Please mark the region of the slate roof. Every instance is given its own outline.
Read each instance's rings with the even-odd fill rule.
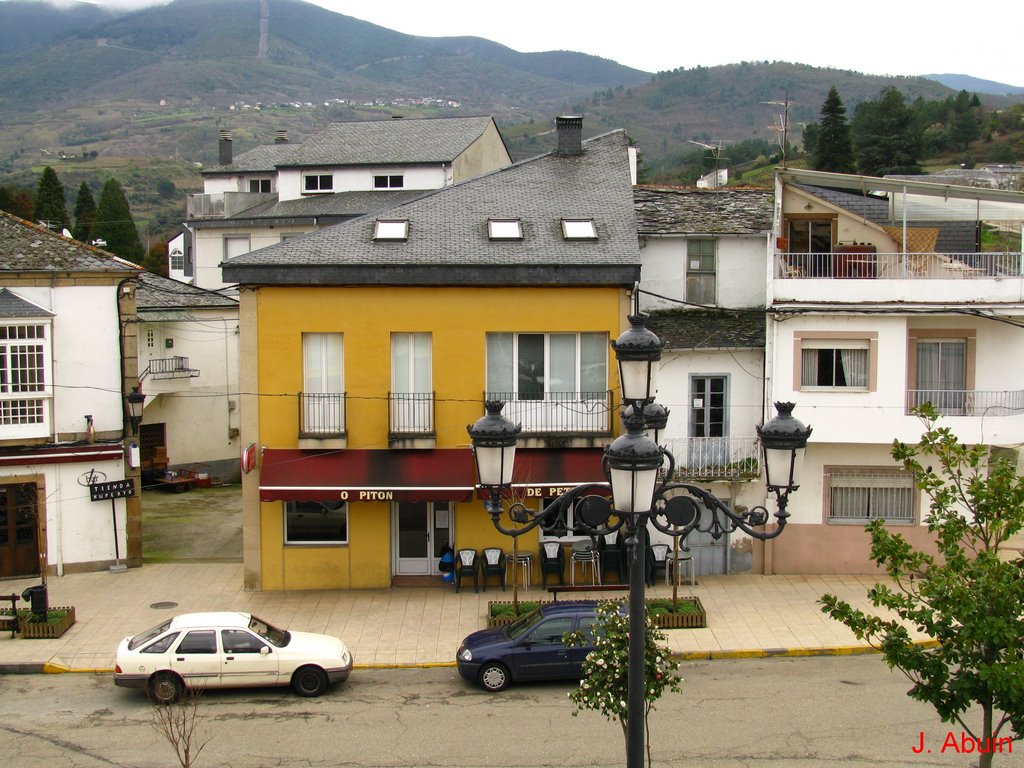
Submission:
[[[372,191],[352,191],[310,196],[286,201],[273,200],[262,203],[215,222],[203,220],[194,223],[205,227],[222,222],[225,227],[237,226],[239,220],[266,219],[283,220],[278,223],[286,223],[290,220],[303,222],[315,217],[354,217],[392,206],[425,195],[429,190],[376,190]]]
[[[55,314],[13,293],[6,288],[0,286],[0,317],[9,319],[34,317],[55,316]]]
[[[188,284],[144,271],[139,277],[136,295],[137,309],[140,316],[149,311],[171,309],[214,309],[218,308],[237,309],[238,301],[232,298]]]
[[[764,310],[708,310],[673,309],[651,311],[646,325],[666,343],[666,349],[698,350],[703,349],[762,349],[765,345],[766,323]]]
[[[301,143],[278,143],[260,146],[239,154],[230,165],[218,165],[206,170],[203,174],[270,173],[279,168],[320,166],[371,165],[452,162],[474,141],[479,138],[493,121],[491,117],[460,117],[454,118],[396,119],[334,123]]]
[[[625,133],[618,130],[584,142],[581,156],[542,155],[424,195],[412,201],[233,258],[221,265],[226,282],[255,283],[322,284],[330,280],[353,284],[446,284],[502,280],[503,284],[630,284],[639,278],[639,255]],[[522,241],[489,241],[487,230],[488,218],[521,219]],[[376,218],[409,220],[408,241],[373,241]],[[594,219],[598,240],[568,241],[562,237],[561,218]],[[468,271],[469,266],[484,269],[478,274]]]
[[[731,188],[709,189],[659,186],[639,186],[633,189],[639,235],[689,234],[759,234],[772,230],[774,193],[771,189],[751,188]]]
[[[0,210],[0,271],[23,272],[136,272],[142,268],[110,254],[53,232]]]
[[[453,161],[494,122],[491,117],[465,117],[459,118],[398,119],[347,122],[332,124],[296,147],[295,151],[278,164],[282,167],[304,167],[324,165],[341,165],[431,163]]]

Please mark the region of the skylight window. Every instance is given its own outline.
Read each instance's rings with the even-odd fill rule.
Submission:
[[[488,219],[488,236],[490,240],[523,240],[521,223],[520,219]]]
[[[563,237],[567,240],[597,240],[597,235],[596,228],[593,219],[562,219],[562,225]]]
[[[408,220],[377,220],[375,223],[374,240],[381,241],[404,241],[408,239],[409,224]]]

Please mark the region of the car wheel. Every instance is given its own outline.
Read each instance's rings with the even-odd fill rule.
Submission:
[[[318,667],[312,666],[305,666],[300,668],[293,674],[291,684],[295,693],[304,697],[315,697],[320,695],[328,688],[328,679],[326,673]]]
[[[481,686],[486,690],[490,692],[497,692],[503,690],[509,685],[510,681],[509,671],[503,664],[496,662],[491,662],[482,667],[479,674],[479,681]]]
[[[181,678],[176,674],[169,672],[160,672],[155,674],[150,678],[147,689],[150,700],[154,703],[160,705],[169,705],[179,701],[184,693],[185,687]]]

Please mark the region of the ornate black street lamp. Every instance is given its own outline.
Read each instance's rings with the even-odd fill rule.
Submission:
[[[125,398],[127,404],[129,421],[133,436],[137,436],[140,425],[142,421],[142,414],[145,401],[145,396],[140,390],[140,386],[134,386],[131,391]]]
[[[537,512],[516,501],[505,510],[503,499],[511,487],[516,444],[521,427],[502,416],[503,401],[487,401],[486,415],[467,428],[472,439],[480,490],[486,493],[485,507],[497,531],[517,538],[546,522],[565,518],[568,508],[574,508],[577,526],[594,539],[624,529],[629,567],[629,650],[627,718],[627,768],[644,767],[646,535],[648,521],[660,531],[681,541],[693,530],[710,533],[715,539],[738,528],[761,541],[779,536],[786,524],[788,495],[799,487],[801,461],[811,430],[792,416],[793,403],[776,403],[778,415],[757,430],[763,449],[767,488],[776,496],[775,528],[764,530],[770,515],[764,506],[734,511],[708,491],[691,484],[672,481],[675,470],[674,456],[655,441],[667,422],[668,411],[655,403],[657,366],[664,344],[645,325],[646,316],[638,313],[630,317],[631,328],[610,344],[617,356],[623,400],[622,420],[626,431],[605,448],[603,463],[607,483],[583,484],[563,494]]]

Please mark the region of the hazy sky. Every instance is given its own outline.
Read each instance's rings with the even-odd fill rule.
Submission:
[[[624,3],[605,0],[515,0],[499,3],[469,0],[312,0],[315,4],[404,33],[426,36],[480,36],[524,52],[565,49],[593,54],[649,72],[752,61],[777,60],[877,74],[907,75],[957,73],[1024,87],[1024,66],[1020,53],[1019,26],[1024,13],[1018,0],[992,0],[977,7],[949,0],[857,0],[845,3],[798,0],[783,2],[736,0],[697,3],[684,0],[649,0]],[[162,0],[98,0],[99,4],[121,8],[158,4]]]

